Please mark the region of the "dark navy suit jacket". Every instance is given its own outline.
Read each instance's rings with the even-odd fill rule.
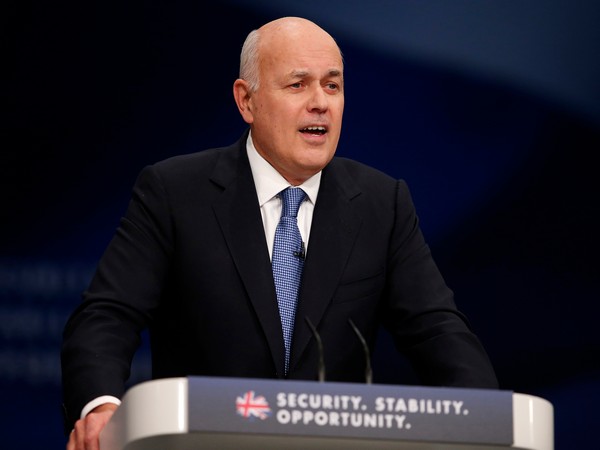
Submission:
[[[145,326],[150,329],[154,378],[193,375],[284,378],[284,346],[269,255],[253,179],[245,149],[247,133],[233,146],[174,157],[143,169],[135,185],[130,205],[103,257],[82,302],[65,327],[62,355],[66,425],[69,431],[84,405],[98,395],[122,396],[131,361]],[[398,349],[409,358],[422,384],[493,388],[498,387],[494,371],[482,346],[455,305],[453,295],[438,270],[420,230],[407,185],[363,164],[337,157],[323,170],[299,295],[288,379],[316,379],[318,351],[305,317],[316,326],[323,342],[327,381],[363,382],[365,365],[363,349],[347,320],[352,319],[372,347],[380,324],[388,328]]]

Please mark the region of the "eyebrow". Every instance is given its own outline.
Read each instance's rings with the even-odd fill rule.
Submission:
[[[293,70],[290,74],[291,79],[292,78],[304,78],[310,75],[310,72],[305,70]],[[328,72],[328,76],[333,77],[337,77],[341,76],[341,71],[337,69],[330,69]]]

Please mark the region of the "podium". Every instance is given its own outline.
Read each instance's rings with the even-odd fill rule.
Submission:
[[[301,381],[205,377],[188,377],[153,380],[136,385],[127,391],[120,406],[100,435],[100,450],[150,450],[317,449],[345,449],[477,450],[506,448],[529,450],[554,450],[554,426],[553,407],[547,400],[529,395],[498,390]]]

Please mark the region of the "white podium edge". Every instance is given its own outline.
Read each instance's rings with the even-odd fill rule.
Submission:
[[[513,435],[514,442],[512,447],[527,449],[554,450],[554,409],[552,404],[548,401],[540,397],[519,393],[513,393]]]
[[[188,379],[183,377],[147,381],[131,387],[125,394],[120,405],[100,435],[100,449],[124,449],[130,442],[149,437],[170,434],[187,434],[189,429],[188,416]],[[160,408],[155,407],[160,404]]]
[[[134,386],[127,391],[120,406],[100,435],[100,449],[123,449],[131,442],[141,439],[159,435],[189,433],[188,414],[188,378],[182,377],[147,381]],[[554,450],[554,413],[552,404],[543,398],[521,393],[513,393],[513,423],[514,441],[511,448],[534,450]]]

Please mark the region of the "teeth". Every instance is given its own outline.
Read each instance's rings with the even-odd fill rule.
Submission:
[[[313,131],[325,131],[325,127],[321,126],[312,126],[314,127],[310,127],[304,128],[304,130]]]

